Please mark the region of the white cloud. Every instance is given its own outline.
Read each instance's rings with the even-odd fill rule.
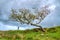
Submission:
[[[11,8],[20,8],[21,7],[22,8],[22,7],[31,8],[31,6],[34,6],[34,7],[37,6],[38,7],[38,6],[43,6],[43,5],[46,5],[51,3],[51,4],[54,4],[54,0],[49,0],[47,1],[47,0],[43,0],[41,2],[39,0],[2,0],[0,1],[0,9],[3,14],[3,16],[1,16],[1,18],[7,18],[8,15],[9,13]],[[0,22],[0,30],[16,30],[17,28],[16,26],[9,25],[8,24],[6,25],[1,22]],[[53,16],[54,14],[49,16],[50,17],[45,19],[48,23],[47,24],[45,23],[45,25],[44,26],[48,26],[49,23],[49,26],[51,26],[52,24],[55,24],[51,22],[52,21],[56,22],[56,21],[53,20],[55,18],[55,16]],[[56,6],[56,5],[50,5],[50,7],[49,8],[50,10],[54,10]],[[60,22],[60,21],[58,21],[60,19],[57,17],[58,19],[57,19],[57,22]],[[20,29],[25,29],[24,27],[20,27]],[[56,11],[60,11],[58,10],[60,8],[60,5],[59,8]],[[51,23],[50,25],[49,22]],[[44,23],[45,21],[43,22]],[[60,25],[60,23],[59,24]],[[60,4],[60,3],[59,4]],[[36,4],[36,5],[35,5]],[[40,8],[40,7],[39,8]],[[56,13],[56,12],[55,13]],[[58,14],[58,13],[57,14]],[[60,13],[59,14],[60,14]],[[51,17],[52,16],[52,17]],[[47,20],[48,20],[48,21]],[[29,28],[30,28],[30,27]]]
[[[1,22],[0,23],[0,30],[16,30],[18,28],[16,26],[6,25]]]
[[[48,9],[52,11],[56,8],[56,5],[50,5]]]
[[[15,26],[7,25],[3,25],[6,26],[7,29],[10,30],[16,30],[18,28]]]

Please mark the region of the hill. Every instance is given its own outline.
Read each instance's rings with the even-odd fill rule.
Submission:
[[[24,30],[14,30],[4,31],[0,31],[0,40],[60,40],[60,26],[52,28],[45,28],[46,30],[46,32],[39,31],[41,30],[38,28],[36,29],[26,30],[22,31]]]

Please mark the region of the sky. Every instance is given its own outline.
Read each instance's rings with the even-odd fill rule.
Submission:
[[[0,3],[0,30],[16,30],[17,28],[17,26],[22,26],[20,28],[21,30],[25,29],[29,29],[33,28],[33,26],[24,24],[25,25],[19,25],[19,23],[14,21],[10,21],[9,18],[10,13],[12,8],[14,9],[25,8],[31,9],[33,12],[32,8],[35,7],[39,9],[44,6],[46,5],[50,5],[49,9],[53,11],[48,15],[45,17],[45,18],[40,24],[43,28],[46,27],[59,26],[60,24],[60,10],[59,12],[60,8],[60,4],[59,6],[60,2],[60,0],[1,0]],[[29,26],[29,27],[28,28],[28,26]]]

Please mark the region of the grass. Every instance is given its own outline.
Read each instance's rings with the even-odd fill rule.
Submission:
[[[0,40],[60,40],[60,26],[54,27],[54,28],[45,28],[47,32],[43,32],[41,31],[37,28],[37,29],[25,30],[25,31],[22,31],[22,30],[15,30],[13,31],[13,30],[10,30],[10,31],[0,31]],[[38,29],[38,30],[37,29]]]

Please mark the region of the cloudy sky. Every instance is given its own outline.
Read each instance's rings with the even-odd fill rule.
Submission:
[[[10,11],[12,8],[17,9],[22,8],[26,8],[30,9],[34,7],[38,8],[39,9],[43,6],[50,4],[52,6],[48,7],[51,9],[49,10],[54,10],[41,22],[41,26],[44,27],[50,27],[60,25],[60,10],[59,12],[60,8],[60,4],[59,6],[60,2],[60,0],[1,0],[0,3],[0,30],[9,30],[13,29],[16,30],[18,25],[20,24],[9,20],[8,21],[9,14],[10,16]],[[26,28],[24,29],[28,28],[32,28],[32,25],[31,27],[27,27],[28,25],[20,25],[23,26],[19,29],[23,29]],[[30,26],[31,25],[29,25],[29,26]]]

